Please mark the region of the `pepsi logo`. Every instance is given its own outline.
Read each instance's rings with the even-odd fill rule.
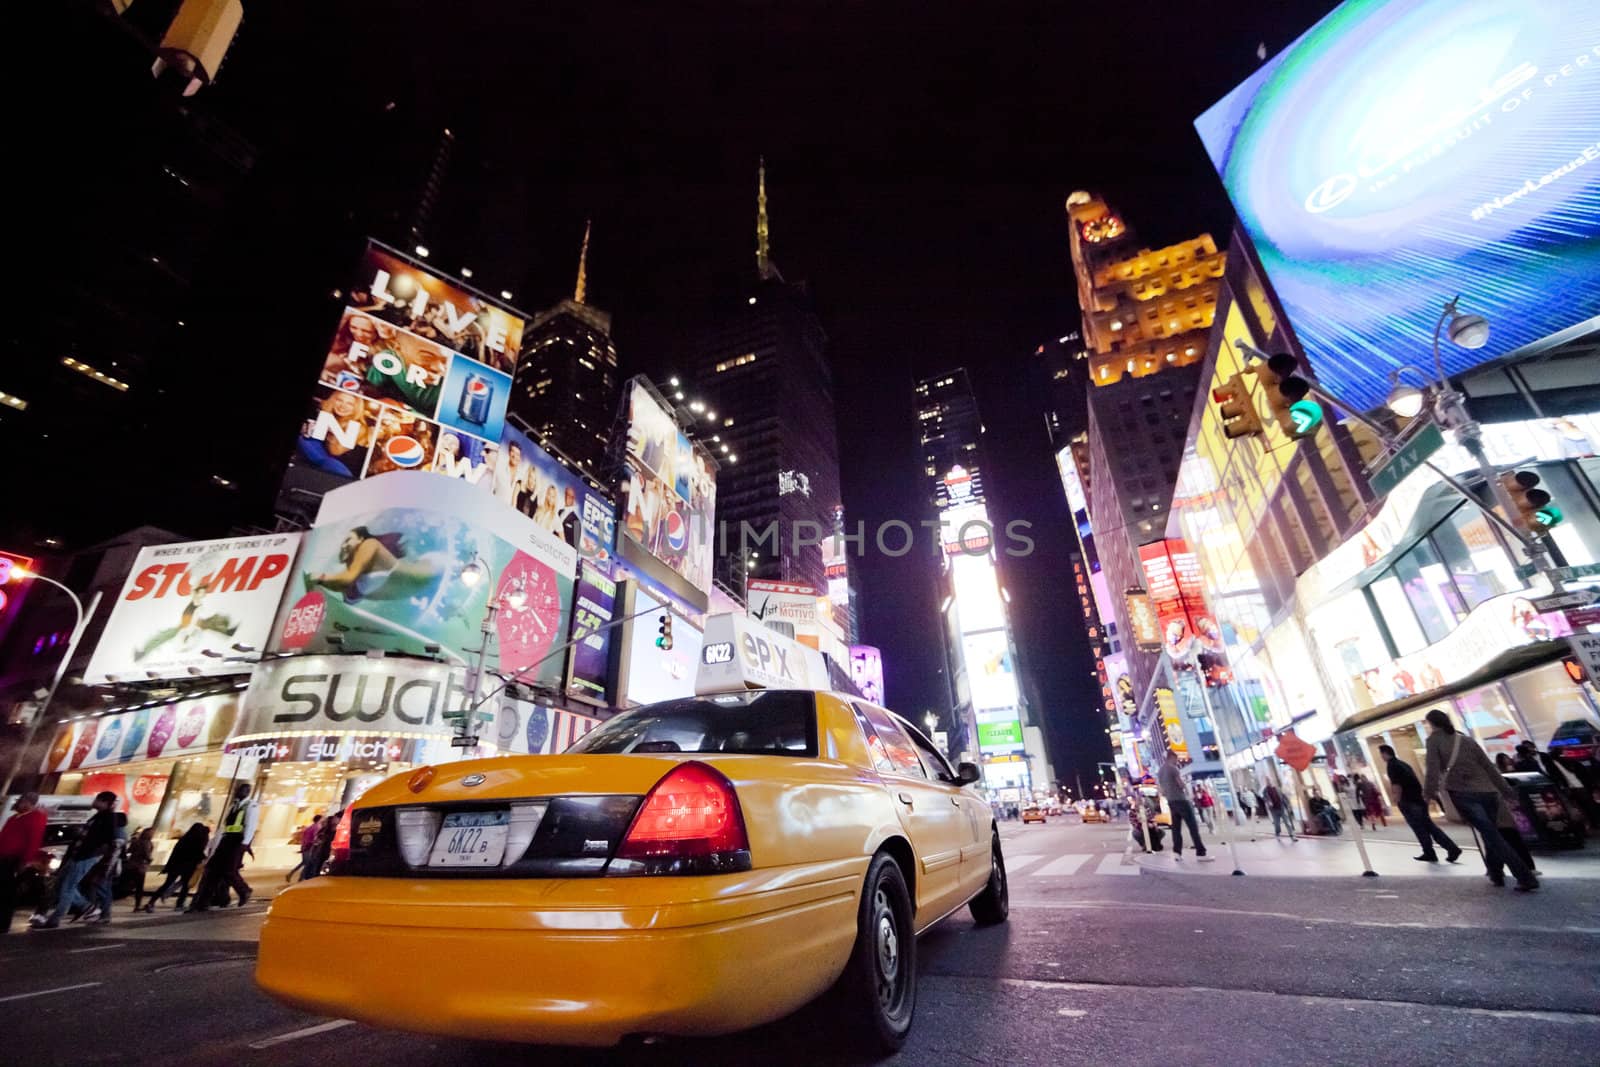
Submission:
[[[481,379],[475,378],[468,382],[467,387],[468,393],[474,395],[486,395],[489,391],[489,387],[487,383]]]
[[[673,511],[667,516],[666,525],[666,534],[668,547],[674,552],[681,551],[687,546],[687,534],[686,525],[681,512]]]
[[[395,435],[384,445],[385,453],[396,466],[403,468],[413,468],[421,465],[425,458],[423,445],[410,435]]]

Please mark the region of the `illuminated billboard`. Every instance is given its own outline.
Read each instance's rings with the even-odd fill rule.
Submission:
[[[1348,0],[1196,120],[1200,136],[1320,379],[1335,394],[1366,410],[1384,403],[1392,369],[1427,359],[1443,301],[1460,293],[1464,310],[1487,316],[1493,326],[1487,346],[1476,350],[1440,345],[1447,372],[1457,373],[1584,321],[1600,308],[1600,73],[1600,5],[1583,0]]]
[[[961,633],[972,633],[1006,627],[1004,607],[999,590],[998,576],[993,563],[987,556],[958,555],[950,558],[950,568],[957,615]]]
[[[581,558],[608,562],[614,549],[616,520],[615,508],[609,500],[548,454],[520,430],[508,424],[486,486],[498,498],[577,550]]]
[[[977,724],[977,732],[980,750],[985,752],[996,751],[1012,751],[1024,749],[1024,740],[1022,726],[1019,720],[1012,719],[1004,721]]]
[[[1148,596],[1160,631],[1163,650],[1176,661],[1188,656],[1198,643],[1200,651],[1217,653],[1221,651],[1221,633],[1206,607],[1198,558],[1182,539],[1168,539],[1139,547],[1139,555],[1148,585]]]
[[[884,679],[881,652],[876,646],[862,645],[851,645],[849,651],[852,680],[863,697],[872,702],[880,705],[884,705]]]
[[[446,348],[510,374],[520,351],[525,321],[456,282],[437,277],[376,244],[369,244],[357,276],[361,282],[351,291],[350,300],[355,309],[424,337],[434,339]]]
[[[700,444],[691,442],[643,379],[633,379],[628,393],[629,417],[626,445],[627,473],[622,493],[626,503],[620,530],[626,538],[658,560],[703,595],[711,586],[715,499],[715,463]]]
[[[569,658],[566,693],[575,699],[606,706],[612,630],[604,629],[615,617],[617,585],[608,564],[584,559],[581,563],[574,599],[572,626],[573,645]]]
[[[235,643],[255,650],[264,647],[301,543],[301,533],[283,534],[149,546],[141,548],[123,585],[85,673],[85,681],[95,685],[107,679],[135,680],[241,673],[241,664],[224,659],[236,655]]]
[[[295,570],[296,589],[283,599],[272,633],[271,650],[309,653],[378,650],[442,656],[457,663],[478,646],[490,596],[502,599],[488,658],[489,665],[553,689],[560,685],[564,659],[550,653],[567,635],[577,554],[564,540],[460,481],[440,476],[390,473],[345,486],[324,495],[315,526],[305,534],[300,561]],[[518,607],[503,601],[513,589],[524,594]]]
[[[641,616],[625,624],[625,642],[620,669],[619,706],[628,707],[693,696],[703,640],[701,632],[659,599],[634,583],[629,583],[625,614]],[[656,644],[659,632],[659,615],[671,614],[673,642],[671,649],[661,649]]]
[[[1018,706],[1019,694],[1006,630],[997,630],[981,633],[964,635],[962,641],[963,655],[969,682],[973,707],[980,711]]]
[[[941,545],[945,554],[987,555],[991,545],[993,531],[989,521],[985,504],[975,501],[943,509],[940,513]]]

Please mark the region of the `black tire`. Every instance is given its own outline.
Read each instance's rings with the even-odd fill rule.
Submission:
[[[981,893],[970,901],[969,908],[972,917],[978,926],[995,925],[1006,921],[1009,913],[1009,885],[999,838],[996,834],[993,840],[991,854],[991,869],[989,882]]]
[[[881,852],[874,857],[866,875],[858,911],[857,938],[847,965],[834,990],[834,999],[841,1014],[866,1050],[888,1054],[899,1051],[911,1029],[916,999],[916,944],[911,900],[902,871],[893,857]]]

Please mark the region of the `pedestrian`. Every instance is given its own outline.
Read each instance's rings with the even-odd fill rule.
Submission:
[[[1256,795],[1255,791],[1248,786],[1244,786],[1239,792],[1239,800],[1242,819],[1252,819],[1255,813]]]
[[[1399,759],[1393,747],[1386,744],[1379,746],[1379,751],[1385,760],[1388,780],[1399,792],[1398,804],[1402,816],[1417,838],[1422,848],[1422,854],[1413,858],[1417,861],[1435,863],[1440,860],[1434,847],[1436,843],[1445,850],[1445,862],[1456,863],[1462,851],[1445,832],[1432,821],[1421,783],[1413,767]]]
[[[1374,828],[1380,824],[1387,829],[1387,820],[1383,805],[1383,797],[1378,785],[1362,776],[1357,777],[1357,787],[1360,800],[1364,807],[1368,824]]]
[[[124,877],[128,880],[134,899],[133,911],[139,911],[146,893],[146,877],[153,858],[154,846],[152,828],[146,827],[134,835],[125,848],[123,864]]]
[[[312,851],[307,860],[305,879],[319,876],[330,854],[337,826],[342,816],[342,810],[329,815],[322,820]]]
[[[259,806],[251,797],[251,785],[242,782],[237,784],[212,853],[206,864],[194,901],[188,909],[192,912],[207,912],[217,898],[222,897],[225,905],[226,887],[231,887],[238,895],[240,908],[247,903],[254,891],[241,875],[244,857],[252,842],[259,822]]]
[[[1190,832],[1197,857],[1204,858],[1207,853],[1200,836],[1195,811],[1184,783],[1181,771],[1175,758],[1169,757],[1158,772],[1158,781],[1161,792],[1167,801],[1171,814],[1174,856],[1181,859],[1183,848],[1183,831],[1185,824]]]
[[[1313,786],[1308,801],[1309,822],[1316,832],[1331,835],[1338,835],[1342,828],[1342,819],[1337,807],[1324,797],[1319,788]]]
[[[1215,833],[1214,809],[1215,801],[1209,790],[1205,786],[1196,784],[1194,794],[1194,802],[1198,809],[1199,814],[1209,832]]]
[[[304,880],[309,877],[308,868],[309,860],[316,841],[323,818],[323,814],[315,814],[309,824],[299,832],[298,842],[301,860],[299,865],[289,871],[284,881],[292,881],[297,874]]]
[[[1145,798],[1131,794],[1127,799],[1127,809],[1133,843],[1141,852],[1162,851],[1163,845],[1163,829],[1153,821],[1153,813],[1146,805]],[[1149,848],[1145,843],[1146,824],[1148,820]]]
[[[1281,837],[1282,830],[1286,827],[1292,843],[1297,840],[1293,813],[1288,802],[1276,786],[1269,782],[1261,790],[1258,802],[1270,816],[1273,826],[1275,839]]]
[[[1541,764],[1537,748],[1532,741],[1525,740],[1519,743],[1516,748],[1517,754],[1512,766],[1512,771],[1518,773],[1544,773],[1544,769]]]
[[[1361,788],[1361,779],[1359,775],[1353,778],[1336,781],[1335,786],[1336,791],[1343,791],[1347,786],[1351,795],[1351,811],[1358,828],[1363,826],[1366,813],[1365,798]]]
[[[182,910],[189,894],[189,883],[205,856],[211,830],[204,824],[196,821],[182,836],[174,846],[163,869],[164,881],[150,898],[144,909],[148,913],[153,913],[156,904],[163,900],[173,888],[179,889],[176,910]]]
[[[81,895],[94,902],[92,907],[73,920],[78,921],[94,920],[102,924],[110,922],[116,886],[121,874],[123,857],[128,841],[128,822],[126,812],[114,812],[114,846],[110,853],[95,866],[82,884]]]
[[[79,894],[80,884],[100,862],[114,853],[116,845],[116,826],[114,810],[118,800],[117,794],[109,791],[98,792],[92,803],[92,813],[84,824],[78,837],[68,849],[62,863],[56,904],[49,916],[35,923],[38,927],[52,929],[59,927],[62,917],[79,905],[87,908],[90,903]]]
[[[1506,774],[1515,773],[1516,768],[1508,755],[1504,753],[1497,753],[1495,757],[1495,764],[1496,768],[1502,775]]]
[[[12,816],[0,829],[0,936],[8,932],[15,907],[21,873],[41,849],[48,820],[46,813],[38,807],[39,793],[30,791],[18,796],[12,806]]]
[[[1497,825],[1502,798],[1515,802],[1515,792],[1476,742],[1457,730],[1445,711],[1435,708],[1427,713],[1425,720],[1430,729],[1426,745],[1425,796],[1434,797],[1448,793],[1457,810],[1479,835],[1488,878],[1496,887],[1505,885],[1504,868],[1510,867],[1519,891],[1531,891],[1540,888],[1533,872],[1501,834]]]

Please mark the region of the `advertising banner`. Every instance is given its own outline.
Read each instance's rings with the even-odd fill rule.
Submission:
[[[541,448],[521,430],[507,424],[491,480],[485,484],[501,502],[517,510],[576,549],[582,559],[610,561],[614,547],[617,515],[611,502]]]
[[[428,735],[450,736],[454,725],[444,714],[467,708],[466,668],[433,662],[395,658],[376,659],[360,655],[307,655],[260,663],[256,668],[245,696],[245,713],[229,749],[233,752],[242,743],[285,734],[316,736],[359,734],[405,739]]]
[[[1162,726],[1167,750],[1181,762],[1189,762],[1191,759],[1182,722],[1173,692],[1166,688],[1157,688],[1155,695]]]
[[[608,564],[584,559],[580,564],[572,617],[572,638],[575,642],[570,653],[566,692],[573,698],[603,706],[607,705],[609,655],[613,630],[598,631],[615,617],[617,585]]]
[[[1139,547],[1139,555],[1149,588],[1149,597],[1161,634],[1162,647],[1173,660],[1181,660],[1187,657],[1198,641],[1201,650],[1208,653],[1221,653],[1221,632],[1206,609],[1199,560],[1182,539],[1168,539]]]
[[[990,723],[979,723],[977,728],[980,751],[1002,751],[1007,752],[1024,748],[1023,728],[1019,720],[1012,719],[1006,721]]]
[[[1475,350],[1444,343],[1439,349],[1447,375],[1456,375],[1593,317],[1600,306],[1600,137],[1600,6],[1588,0],[1347,0],[1195,121],[1202,140],[1323,385],[1361,410],[1383,405],[1394,369],[1429,350],[1443,300],[1460,292],[1464,311],[1486,316],[1493,325],[1486,345]]]
[[[285,597],[272,633],[271,650],[320,653],[374,649],[444,657],[461,663],[481,639],[480,630],[491,596],[501,601],[487,660],[490,668],[518,674],[521,681],[556,688],[562,680],[563,658],[546,654],[567,635],[577,552],[558,537],[459,480],[432,475],[391,473],[344,486],[325,495],[314,528],[306,534],[294,594]],[[518,608],[503,600],[514,589],[526,597]]]
[[[819,595],[810,585],[761,579],[748,579],[746,583],[746,600],[749,615],[768,627],[795,639],[811,648],[820,648]]]
[[[492,729],[486,730],[480,735],[485,747],[492,755],[539,755],[560,754],[597,726],[601,719],[532,702],[509,700],[500,701],[495,711]]]
[[[862,645],[852,645],[849,650],[851,670],[851,677],[861,695],[868,700],[881,706],[885,706],[884,689],[884,679],[881,652],[876,646]]]
[[[1017,707],[1019,694],[1006,631],[998,630],[975,634],[964,634],[962,643],[964,660],[970,684],[973,707],[979,710]]]
[[[1162,632],[1150,594],[1142,589],[1132,589],[1125,592],[1124,599],[1129,626],[1136,647],[1143,651],[1154,652],[1162,649]]]
[[[991,546],[993,531],[989,521],[985,505],[981,502],[970,502],[944,509],[939,513],[941,544],[944,552],[948,555],[960,554],[986,556]]]
[[[695,679],[702,648],[702,632],[635,583],[631,588],[628,614],[646,613],[623,626],[627,642],[621,667],[622,678],[618,704],[628,707],[691,696],[695,691]],[[656,647],[659,614],[672,614],[673,647],[669,650]]]
[[[223,744],[235,727],[239,715],[240,695],[233,693],[63,723],[59,727],[39,770],[46,774],[154,759],[165,759],[206,751]]]
[[[153,675],[161,678],[242,673],[239,663],[228,663],[221,657],[237,655],[230,646],[239,644],[258,649],[264,647],[301,540],[301,533],[289,533],[153,546],[141,549],[116,601],[85,673],[85,680],[94,685],[113,676],[141,681]]]
[[[507,374],[513,373],[525,326],[524,320],[456,282],[437,277],[376,244],[369,244],[357,276],[360,281],[350,294],[355,309],[434,341],[445,347]]]
[[[823,689],[828,688],[830,675],[821,653],[772,631],[746,616],[732,613],[710,616],[691,692],[701,695],[759,689]]]
[[[625,510],[621,531],[702,593],[710,589],[715,505],[715,465],[701,448],[693,445],[643,382],[636,379],[630,384],[626,457]]]
[[[961,632],[969,633],[1003,628],[1006,624],[1004,606],[999,590],[998,575],[992,562],[987,555],[974,556],[959,555],[950,557],[953,590]]]

